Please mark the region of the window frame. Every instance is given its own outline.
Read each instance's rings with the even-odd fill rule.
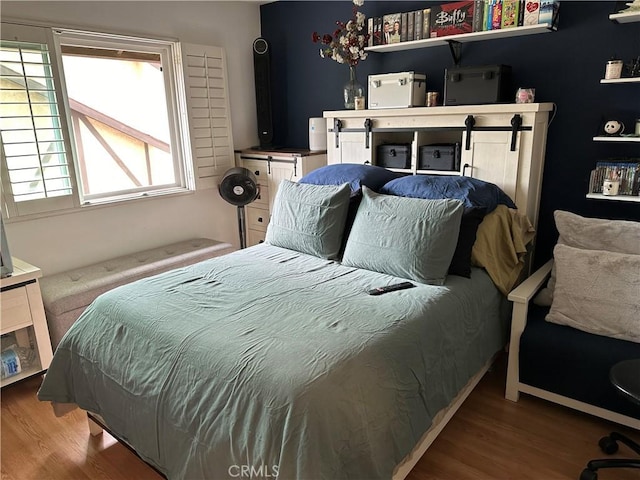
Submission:
[[[176,182],[170,185],[159,185],[121,190],[114,194],[84,194],[81,175],[77,179],[79,184],[78,193],[82,205],[100,204],[151,196],[196,190],[193,172],[193,163],[190,155],[187,117],[186,112],[187,107],[184,92],[184,87],[179,81],[182,76],[182,67],[179,54],[180,50],[178,42],[171,41],[69,29],[53,28],[57,55],[63,74],[62,61],[62,45],[66,45],[115,50],[133,50],[140,49],[144,51],[159,54],[161,58],[165,88],[165,99],[169,124],[172,160]],[[69,118],[68,124],[71,125],[68,95],[65,80],[62,93],[65,108]],[[77,172],[80,172],[76,151],[74,138],[74,164]],[[75,133],[71,128],[71,139]]]
[[[2,20],[2,40],[20,41],[47,44],[54,77],[55,94],[67,150],[67,160],[71,182],[71,195],[18,202],[14,201],[2,151],[1,192],[2,209],[8,219],[38,215],[58,214],[85,207],[130,201],[137,199],[176,194],[193,193],[196,189],[196,177],[191,142],[187,96],[182,59],[181,44],[175,40],[153,38],[50,26],[29,25],[16,21]],[[111,49],[119,47],[127,50],[138,49],[159,53],[161,57],[165,87],[165,95],[169,124],[172,160],[176,179],[175,184],[150,186],[139,189],[118,191],[113,194],[84,195],[78,159],[62,61],[62,44]]]

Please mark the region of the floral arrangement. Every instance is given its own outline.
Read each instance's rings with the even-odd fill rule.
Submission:
[[[339,63],[354,66],[367,57],[365,50],[369,37],[365,24],[366,16],[357,9],[364,4],[364,0],[352,0],[353,4],[353,9],[352,18],[345,23],[340,21],[335,22],[338,28],[332,34],[327,34],[321,35],[313,31],[312,41],[323,45],[319,52],[321,57],[332,59]]]

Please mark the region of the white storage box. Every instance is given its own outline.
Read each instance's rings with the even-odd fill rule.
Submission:
[[[417,74],[413,72],[388,73],[387,74],[369,75],[368,80],[368,109],[401,108],[416,106],[425,106],[426,96],[426,76],[423,74]]]

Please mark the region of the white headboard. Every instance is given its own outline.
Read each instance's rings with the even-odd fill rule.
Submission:
[[[376,146],[387,143],[411,144],[411,167],[407,169],[391,169],[410,174],[455,174],[466,175],[496,184],[504,190],[515,202],[519,211],[526,214],[534,226],[537,225],[549,112],[553,110],[553,104],[548,103],[480,105],[391,109],[332,111],[323,112],[327,123],[327,163],[359,163],[377,165]],[[459,171],[434,171],[418,169],[419,148],[423,145],[461,142],[461,159]]]

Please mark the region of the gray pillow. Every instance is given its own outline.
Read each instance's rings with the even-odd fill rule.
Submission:
[[[341,245],[349,203],[351,190],[348,183],[339,186],[302,184],[287,180],[283,180],[279,186],[274,202],[272,215],[266,231],[265,243],[328,259],[337,258]]]
[[[640,256],[606,251],[581,249],[559,244],[553,249],[556,267],[556,279],[554,296],[550,311],[546,317],[547,321],[568,326],[591,333],[640,343],[640,305],[637,298],[640,291]]]
[[[342,261],[343,265],[366,269],[416,281],[424,284],[443,285],[457,242],[463,210],[463,204],[460,200],[450,199],[431,200],[400,197],[378,194],[363,186],[363,196],[347,241]]]
[[[566,211],[556,210],[554,216],[556,227],[559,233],[558,245],[562,244],[581,249],[596,250],[640,255],[640,222],[583,217]],[[556,277],[556,268],[554,263],[547,287],[541,290],[535,298],[534,303],[544,306],[550,306],[553,300]]]
[[[561,239],[559,243],[565,244],[577,248],[640,255],[640,223],[631,221],[601,219],[584,217],[566,211],[556,210],[554,214],[555,222]]]

